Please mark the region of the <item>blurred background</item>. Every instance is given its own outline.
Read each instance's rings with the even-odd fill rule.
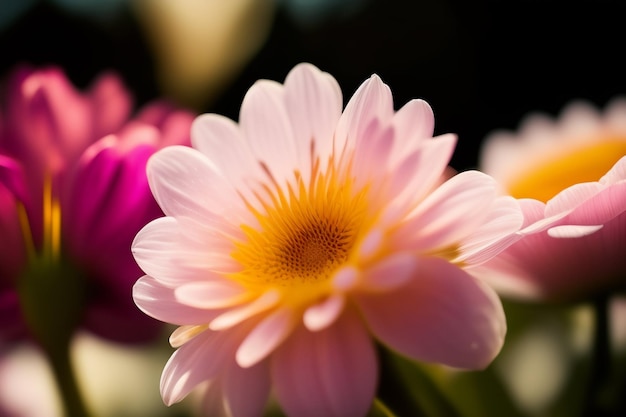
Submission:
[[[432,105],[435,115],[435,134],[454,132],[460,137],[451,165],[458,170],[476,168],[481,141],[495,129],[515,130],[523,118],[533,111],[555,116],[571,101],[582,99],[602,109],[611,99],[626,95],[626,64],[624,59],[626,2],[615,0],[577,1],[545,0],[226,0],[0,0],[0,79],[4,79],[17,64],[61,66],[75,86],[83,90],[103,71],[117,71],[135,98],[135,108],[161,96],[198,113],[216,112],[237,120],[241,101],[248,88],[260,77],[282,82],[291,67],[307,60],[338,79],[346,101],[364,80],[375,72],[391,87],[397,107],[414,98],[423,98]],[[529,329],[517,344],[507,344],[500,358],[488,372],[467,384],[476,373],[467,374],[467,380],[453,383],[433,370],[439,384],[458,389],[457,401],[470,407],[464,416],[568,415],[567,396],[580,391],[580,386],[561,389],[573,372],[570,368],[578,353],[588,347],[590,317],[583,310],[571,315],[547,308],[530,310],[519,306],[507,305],[510,330]],[[92,392],[112,388],[109,399],[89,400],[111,406],[110,397],[119,399],[107,415],[159,415],[166,412],[158,396],[158,376],[170,352],[164,334],[162,346],[130,351],[114,346],[103,347],[90,337],[82,338],[79,357],[94,381],[84,381]],[[127,407],[137,395],[115,386],[120,373],[145,376],[129,381],[136,386],[147,384],[139,408]],[[532,357],[537,368],[516,367],[522,374],[543,368],[539,380],[510,378],[501,385],[497,376],[509,375],[521,361],[518,354]],[[19,391],[7,370],[0,365],[0,400]],[[19,365],[16,369],[32,395],[33,381]],[[28,351],[20,351],[17,360],[36,367]],[[172,415],[188,415],[183,406],[166,411]],[[480,402],[486,398],[500,398],[489,406]],[[560,411],[549,405],[558,396]],[[93,378],[107,372],[117,377]],[[89,367],[95,363],[102,363],[104,368]],[[16,389],[7,394],[7,385]]]
[[[101,71],[112,69],[121,74],[139,105],[160,95],[200,112],[217,112],[236,119],[243,94],[257,78],[282,80],[297,62],[308,61],[337,77],[347,99],[370,74],[376,73],[391,86],[397,107],[415,97],[426,99],[435,111],[437,133],[456,132],[460,139],[452,166],[461,170],[476,166],[477,145],[493,128],[515,129],[524,115],[534,110],[554,115],[572,99],[584,99],[602,108],[610,99],[626,94],[623,20],[626,15],[626,3],[617,0],[579,1],[553,0],[478,0],[470,2],[455,0],[176,0],[1,0],[0,5],[0,74],[4,75],[17,63],[61,65],[77,87],[86,86]]]

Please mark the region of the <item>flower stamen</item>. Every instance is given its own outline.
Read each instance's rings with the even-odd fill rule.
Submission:
[[[265,213],[254,211],[260,227],[241,226],[247,239],[235,243],[236,249],[232,256],[243,268],[233,278],[247,285],[274,286],[288,288],[326,284],[335,272],[347,262],[354,244],[363,233],[366,220],[366,188],[355,191],[353,182],[348,179],[341,180],[331,165],[328,175],[318,174],[311,180],[308,190],[300,176],[296,175],[297,187],[289,186],[286,194],[278,186],[270,196],[271,204],[261,201]],[[264,188],[269,193],[270,187]]]

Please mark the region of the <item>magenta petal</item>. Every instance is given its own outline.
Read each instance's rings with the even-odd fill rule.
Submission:
[[[375,394],[377,375],[377,361],[372,341],[357,315],[350,311],[345,313],[331,326],[316,332],[311,332],[301,326],[272,357],[272,375],[279,403],[288,416],[299,417],[337,417],[364,416],[371,405]]]
[[[22,317],[22,311],[17,292],[9,289],[5,290],[0,288],[0,352],[8,344],[15,341],[24,339],[28,335],[27,326]],[[4,284],[0,280],[0,285]]]
[[[16,154],[28,161],[41,164],[32,166],[45,170],[56,171],[63,168],[67,161],[76,160],[78,156],[92,138],[90,129],[93,115],[90,111],[88,100],[76,91],[59,68],[50,67],[39,71],[34,71],[24,68],[16,72],[10,83],[10,105],[8,117],[16,135],[20,136],[21,142],[15,145]]]
[[[442,259],[436,258],[422,258],[413,281],[394,292],[359,296],[358,303],[372,331],[381,341],[400,353],[417,360],[440,363],[451,366],[470,369],[482,369],[492,361],[499,351],[503,343],[506,330],[506,324],[502,305],[493,290],[458,267]]]
[[[30,204],[30,199],[28,185],[26,182],[25,175],[22,165],[16,160],[7,156],[0,154],[0,183],[6,190],[11,192],[16,199],[24,204]]]
[[[142,123],[146,123],[158,129],[161,133],[160,137],[159,146],[162,147],[174,145],[190,145],[190,127],[194,119],[195,115],[190,112],[174,108],[171,104],[162,101],[158,101],[148,105],[142,109],[136,120]]]
[[[19,272],[26,259],[26,246],[23,240],[23,234],[20,225],[18,213],[18,202],[13,190],[23,188],[20,177],[14,178],[2,177],[5,176],[11,177],[14,173],[3,164],[3,156],[0,154],[0,268],[0,290],[6,285],[12,286],[15,278]],[[7,187],[8,182],[12,183]]]
[[[82,325],[87,329],[98,336],[114,342],[133,344],[152,342],[162,334],[163,324],[141,313],[129,297],[124,298],[115,296],[107,299],[104,294],[100,294],[98,298],[90,300],[87,308],[85,312],[85,317]]]
[[[152,146],[144,145],[122,153],[112,146],[103,148],[81,165],[76,175],[70,200],[64,202],[66,218],[71,218],[72,222],[66,224],[70,238],[69,242],[75,254],[89,259],[95,256],[100,257],[98,250],[116,251],[121,256],[130,255],[130,243],[141,227],[162,213],[150,193],[145,170],[147,160],[154,150]],[[82,243],[89,240],[88,248]]]
[[[92,137],[99,138],[116,131],[122,126],[129,116],[132,108],[132,101],[128,92],[124,87],[119,77],[111,73],[107,73],[100,76],[93,85],[89,93],[91,104],[91,110],[95,116],[93,121],[92,132]]]

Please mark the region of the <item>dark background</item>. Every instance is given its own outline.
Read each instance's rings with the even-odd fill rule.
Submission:
[[[265,44],[237,76],[212,103],[196,110],[202,112],[219,112],[237,120],[239,107],[245,92],[256,79],[267,78],[282,81],[289,70],[298,62],[309,61],[338,78],[347,100],[362,81],[375,72],[392,88],[397,108],[412,98],[425,98],[434,109],[436,119],[435,134],[455,132],[460,139],[451,165],[460,170],[476,167],[480,142],[493,129],[516,129],[524,115],[537,110],[555,116],[562,107],[574,99],[584,99],[601,108],[611,99],[626,94],[624,54],[625,42],[626,2],[615,0],[576,1],[524,0],[465,1],[461,0],[367,0],[353,13],[331,14],[313,24],[301,25],[281,4],[277,6],[271,32]],[[154,61],[143,33],[130,10],[124,10],[112,20],[96,23],[69,13],[41,0],[24,15],[0,32],[0,75],[4,75],[18,63],[61,65],[76,86],[85,87],[104,69],[114,69],[120,73],[139,105],[160,95],[154,74]]]

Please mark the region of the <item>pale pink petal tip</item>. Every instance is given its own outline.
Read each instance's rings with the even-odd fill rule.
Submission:
[[[303,318],[304,323],[307,328],[312,331],[318,331],[327,327],[333,323],[341,313],[345,305],[345,297],[341,295],[335,295],[337,296],[332,296],[323,301],[308,308],[305,312]]]
[[[359,271],[355,268],[351,266],[347,266],[339,270],[332,279],[333,287],[340,291],[346,291],[355,286],[358,282],[359,275]]]
[[[577,238],[590,235],[594,233],[603,228],[603,225],[563,225],[550,228],[547,232],[550,237],[557,238]]]
[[[250,367],[256,364],[272,353],[275,349],[289,334],[294,325],[294,320],[293,313],[286,309],[280,309],[266,317],[258,324],[254,328],[247,336],[237,350],[236,355],[236,361],[241,367],[246,368]]]
[[[280,300],[280,294],[276,291],[270,290],[263,294],[253,301],[240,307],[233,308],[221,314],[209,323],[209,327],[214,331],[223,330],[235,326],[243,321],[267,310],[277,305]]]
[[[175,293],[177,300],[182,303],[197,308],[212,309],[228,307],[239,303],[247,298],[245,290],[236,284],[225,280],[215,281],[194,282],[182,285],[176,288]]]
[[[174,330],[170,336],[169,342],[172,347],[177,348],[183,345],[208,328],[208,326],[204,325],[186,325],[178,327]]]

